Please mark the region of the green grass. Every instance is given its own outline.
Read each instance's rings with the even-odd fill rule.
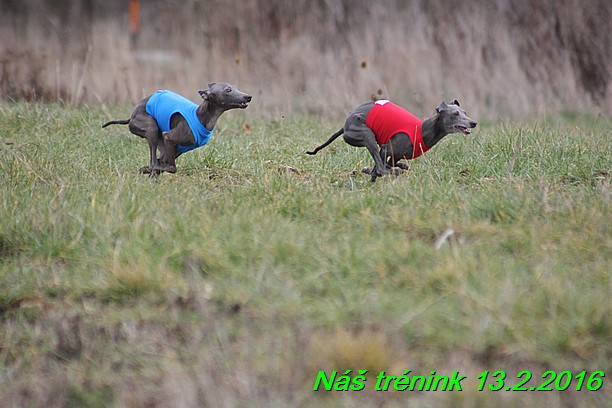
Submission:
[[[451,135],[430,152],[412,163],[412,169],[399,177],[385,177],[373,184],[359,170],[371,163],[366,151],[337,142],[313,158],[302,153],[325,140],[341,123],[318,117],[264,119],[233,111],[222,118],[210,144],[178,159],[178,173],[151,180],[136,171],[148,161],[146,144],[122,127],[99,128],[109,117],[100,109],[3,103],[0,107],[0,386],[0,406],[69,406],[362,407],[604,406],[612,395],[608,380],[598,392],[477,392],[479,372],[505,370],[512,386],[520,370],[530,370],[535,378],[527,385],[541,385],[544,371],[609,371],[612,356],[611,289],[612,231],[610,197],[612,136],[608,117],[553,118],[536,122],[501,122],[480,126],[472,136]],[[399,374],[407,369],[420,373],[467,374],[463,392],[373,392],[379,370]],[[364,392],[312,392],[318,371],[370,370]],[[126,108],[109,116],[122,118],[130,112]]]

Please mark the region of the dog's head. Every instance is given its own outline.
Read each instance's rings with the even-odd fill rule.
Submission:
[[[236,108],[245,109],[250,101],[252,100],[252,96],[241,91],[236,87],[230,84],[221,82],[218,83],[212,82],[208,84],[208,89],[204,90],[199,90],[198,92],[201,97],[210,104],[212,104],[224,110],[234,109]]]
[[[437,112],[442,125],[447,133],[459,133],[470,134],[470,129],[475,128],[477,123],[467,116],[465,111],[460,106],[458,100],[455,100],[448,104],[444,101],[436,107],[436,112]]]

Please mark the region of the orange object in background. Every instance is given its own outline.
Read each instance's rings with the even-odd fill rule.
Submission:
[[[140,13],[139,0],[130,0],[129,7],[129,24],[130,32],[134,34],[139,32],[139,21],[140,20],[139,15]]]

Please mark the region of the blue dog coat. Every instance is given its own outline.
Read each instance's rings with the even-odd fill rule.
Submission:
[[[171,117],[176,113],[180,114],[187,122],[195,138],[195,144],[191,145],[176,145],[176,151],[182,153],[189,151],[207,144],[214,130],[207,130],[199,120],[196,113],[198,105],[175,93],[167,90],[159,90],[152,95],[147,102],[146,107],[146,112],[155,118],[162,133],[170,130]]]

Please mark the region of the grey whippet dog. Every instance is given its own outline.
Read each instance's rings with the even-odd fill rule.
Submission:
[[[460,133],[469,134],[471,128],[476,127],[477,123],[469,118],[456,100],[448,104],[444,101],[436,107],[436,114],[431,118],[421,121],[406,110],[386,100],[381,100],[373,102],[365,103],[349,113],[343,128],[336,132],[324,143],[312,151],[305,152],[313,155],[330,144],[341,135],[348,144],[357,147],[366,147],[375,161],[374,169],[366,168],[362,171],[371,175],[372,183],[378,177],[391,172],[392,167],[399,167],[400,171],[409,169],[408,165],[398,162],[403,159],[413,159],[430,149],[449,133]]]
[[[179,95],[169,91],[158,91],[138,103],[132,113],[130,119],[110,121],[104,124],[102,128],[112,124],[128,125],[131,133],[146,139],[149,145],[150,155],[150,164],[139,169],[142,173],[155,175],[163,172],[176,173],[175,159],[183,153],[205,145],[209,140],[218,119],[227,110],[238,108],[245,109],[253,97],[226,83],[209,83],[208,89],[197,91],[204,101],[198,105]],[[160,153],[159,158],[156,151]]]

